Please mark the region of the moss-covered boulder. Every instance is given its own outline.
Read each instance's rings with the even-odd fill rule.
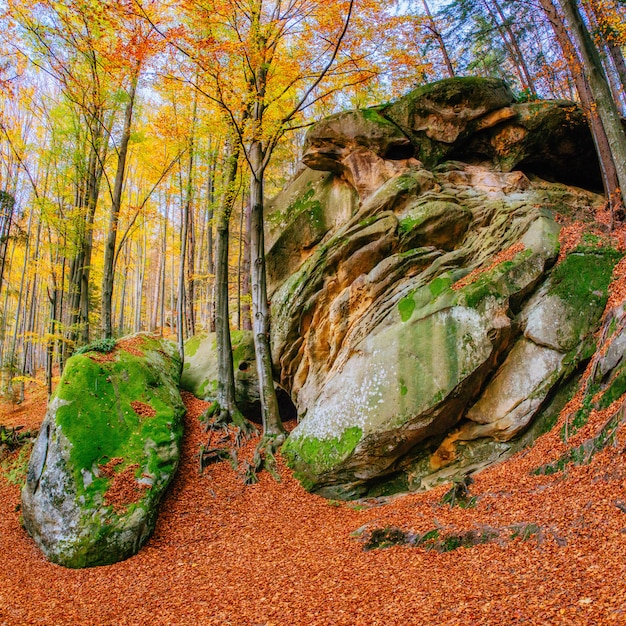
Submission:
[[[520,249],[511,260],[504,261],[465,286],[455,289],[454,274],[446,273],[431,278],[426,284],[395,299],[395,307],[379,301],[369,307],[377,322],[366,333],[354,334],[324,376],[314,393],[311,370],[320,366],[309,361],[307,382],[301,392],[308,398],[314,397],[303,420],[291,434],[283,449],[286,458],[304,484],[329,497],[353,497],[365,494],[368,485],[393,472],[397,462],[420,443],[445,434],[457,425],[515,338],[515,326],[510,311],[512,304],[537,283],[558,253],[557,226],[538,215],[517,245]],[[323,465],[317,459],[318,453],[322,455]]]
[[[197,397],[210,401],[216,400],[218,380],[217,345],[215,333],[206,333],[192,337],[185,342],[185,363],[181,379],[181,388],[189,391]],[[231,337],[235,386],[235,399],[238,408],[247,419],[261,424],[261,403],[253,335],[251,331],[231,331]],[[288,394],[279,384],[275,385],[281,418],[286,421],[296,418],[296,410]]]
[[[51,561],[74,568],[114,563],[135,554],[151,534],[156,522],[159,502],[178,467],[183,429],[182,418],[185,410],[178,389],[181,365],[177,350],[173,343],[143,333],[118,341],[113,348],[98,346],[70,358],[51,400],[30,460],[26,484],[22,492],[22,509],[25,528]]]
[[[573,102],[541,100],[529,103],[517,103],[507,84],[498,78],[461,77],[443,80],[421,86],[394,102],[380,107],[340,113],[321,121],[309,130],[304,147],[303,162],[313,169],[331,172],[352,185],[363,200],[410,163],[419,163],[429,170],[450,159],[479,164],[489,163],[495,170],[505,172],[520,168],[546,178],[597,190],[602,188],[601,177],[591,133],[582,108]]]
[[[215,333],[198,334],[187,340],[184,347],[185,362],[181,379],[181,388],[189,391],[199,398],[211,401],[216,399],[218,380],[217,346]],[[251,331],[231,331],[231,339],[235,380],[235,393],[237,405],[244,415],[256,421],[260,413],[260,398],[253,335]]]
[[[384,108],[381,113],[388,119],[394,122],[411,140],[415,148],[416,157],[429,168],[442,161],[453,149],[461,144],[475,132],[498,124],[514,116],[513,112],[508,108],[515,100],[513,94],[504,81],[491,78],[464,77],[444,80],[419,87],[402,98]]]

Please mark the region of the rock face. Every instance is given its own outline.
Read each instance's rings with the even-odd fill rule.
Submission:
[[[283,387],[290,393],[301,419],[282,450],[303,485],[328,497],[349,498],[423,488],[490,463],[513,451],[565,381],[589,355],[618,253],[601,245],[581,246],[555,266],[560,250],[555,212],[597,205],[602,199],[593,193],[529,176],[538,172],[557,179],[586,169],[585,181],[593,188],[597,171],[590,134],[579,111],[569,102],[518,104],[501,81],[460,78],[429,85],[388,106],[336,115],[311,128],[302,161],[309,166],[274,200],[270,220],[283,228],[269,239],[268,262],[272,312],[272,356]]]
[[[178,466],[184,409],[178,390],[181,363],[174,344],[141,334],[119,341],[112,352],[90,351],[73,356],[68,362],[52,399],[31,456],[26,483],[22,492],[22,509],[25,527],[50,560],[69,568],[109,564],[126,558],[136,553],[152,532],[156,521],[158,503]]]

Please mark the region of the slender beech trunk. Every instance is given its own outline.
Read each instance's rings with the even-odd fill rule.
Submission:
[[[224,180],[225,188],[217,216],[216,259],[216,289],[215,293],[216,307],[216,337],[218,360],[218,377],[217,400],[221,410],[227,412],[228,417],[236,416],[237,410],[235,399],[235,386],[231,338],[230,331],[228,269],[229,237],[229,224],[236,196],[235,188],[240,150],[239,143],[234,140],[227,143],[226,150],[227,154],[226,159]],[[226,414],[219,418],[224,419]]]
[[[583,7],[594,29],[597,29],[601,34],[603,42],[613,63],[619,82],[619,87],[622,96],[626,94],[626,62],[621,48],[617,41],[617,34],[613,31],[614,27],[607,25],[607,11],[615,11],[616,7],[612,6],[610,7],[600,6],[597,1],[583,0]]]
[[[30,301],[27,305],[28,318],[26,315],[23,324],[23,347],[22,374],[24,376],[34,374],[34,350],[32,338],[35,335],[36,317],[38,306],[39,275],[36,271],[32,278],[32,282],[27,289],[27,299],[30,293]],[[28,262],[38,264],[39,260],[42,226],[42,220],[40,216],[37,225],[37,232],[33,259]],[[21,400],[23,400],[24,387],[22,384],[21,389]]]
[[[184,360],[185,322],[185,265],[186,251],[188,239],[188,206],[186,202],[182,208],[181,215],[182,228],[181,239],[181,245],[179,262],[178,281],[177,318],[177,342],[181,361]]]
[[[243,247],[242,270],[241,298],[242,302],[241,307],[242,326],[243,330],[252,331],[251,302],[251,288],[250,284],[251,270],[250,264],[251,258],[250,240],[251,226],[251,209],[249,197],[244,206],[244,218],[245,226],[243,232]]]
[[[118,304],[119,310],[119,321],[118,326],[121,334],[125,334],[125,304],[128,279],[128,272],[124,272],[122,276],[122,286]],[[124,245],[124,250],[125,266],[128,267],[128,240]]]
[[[142,329],[142,309],[146,267],[147,239],[146,228],[144,223],[143,230],[143,246],[141,241],[136,241],[137,253],[137,281],[135,293],[135,314],[133,326],[133,332],[140,332]]]
[[[240,215],[239,226],[238,262],[237,283],[237,326],[238,330],[242,330],[242,300],[243,260],[244,238],[245,195],[242,193],[242,203]]]
[[[621,47],[611,39],[607,41],[607,46],[618,76],[620,81],[621,88],[623,96],[626,93],[626,62]]]
[[[626,203],[626,135],[622,126],[616,104],[612,97],[609,85],[603,70],[599,54],[583,21],[577,6],[574,0],[559,0],[565,19],[565,23],[575,42],[581,56],[593,98],[593,103],[596,107],[608,140],[619,183],[620,197],[616,199],[623,207]]]
[[[5,289],[1,323],[2,325],[0,332],[1,343],[0,344],[0,364],[5,362],[7,359],[7,347],[6,342],[8,327],[8,317],[7,313],[9,300],[10,290],[7,285],[7,289]],[[12,239],[11,252],[9,255],[9,261],[7,267],[7,273],[9,276],[15,259],[15,253],[17,246],[16,239]]]
[[[427,0],[421,0],[429,23],[428,27],[432,34],[435,38],[442,53],[448,74],[450,78],[455,78],[455,72],[442,35],[433,18]]]
[[[8,243],[13,220],[13,216],[15,204],[14,196],[3,190],[0,194],[0,293],[2,293],[3,282],[5,270],[8,248]]]
[[[195,332],[195,307],[196,303],[195,282],[195,231],[193,201],[194,172],[195,158],[195,137],[197,117],[197,92],[194,92],[194,96],[188,156],[188,166],[185,196],[185,225],[187,241],[186,246],[187,263],[186,270],[186,325],[188,336],[193,336]]]
[[[527,89],[530,93],[534,93],[534,88],[527,78],[528,70],[524,70],[525,65],[523,58],[516,50],[516,41],[513,35],[512,42],[509,38],[510,32],[506,27],[506,20],[502,24],[496,14],[487,0],[482,0],[482,3],[489,15],[495,27],[498,31],[515,67],[519,79],[523,89]],[[502,16],[499,5],[493,0],[498,13]]]
[[[536,90],[532,76],[525,59],[525,57],[520,47],[516,36],[512,29],[508,18],[506,17],[498,0],[493,0],[494,5],[499,16],[502,21],[502,27],[505,31],[507,33],[513,55],[522,71],[529,93],[533,96],[537,95]]]
[[[160,246],[156,251],[157,257],[157,265],[156,274],[152,291],[152,306],[150,310],[150,316],[149,329],[152,333],[156,330],[158,322],[161,285],[161,277],[163,272],[164,258],[164,253]],[[163,228],[163,225],[161,225],[161,232]]]
[[[86,175],[77,194],[78,198],[77,206],[80,212],[77,239],[77,249],[71,263],[70,276],[70,327],[69,339],[73,342],[80,338],[82,343],[89,343],[89,284],[91,259],[93,244],[93,231],[95,215],[103,170],[103,164],[106,157],[106,142],[103,142],[103,121],[100,113],[95,113],[90,121],[90,128],[89,155]]]
[[[21,278],[15,315],[12,342],[10,350],[11,350],[9,361],[17,371],[17,343],[20,324],[26,315],[26,311],[22,311],[22,302],[26,297],[25,288],[29,259],[32,228],[33,212],[31,210],[28,221],[27,232]],[[13,393],[12,380],[9,385]],[[22,344],[22,351],[24,354],[24,344]],[[21,393],[23,395],[23,386]]]
[[[53,285],[52,289],[47,291],[50,303],[50,308],[49,333],[51,338],[46,342],[46,385],[48,400],[52,394],[53,362],[54,364],[54,343],[53,338],[57,330],[56,324],[57,314],[57,293],[56,285]]]
[[[162,261],[163,265],[161,278],[160,295],[160,315],[159,319],[160,335],[163,336],[165,321],[165,300],[166,294],[165,290],[166,284],[166,274],[167,266],[166,268],[167,254],[167,240],[169,217],[169,199],[165,206],[165,217],[163,233],[162,248]]]
[[[250,193],[251,217],[251,272],[253,331],[261,401],[263,430],[265,435],[276,436],[285,433],[280,417],[277,399],[274,386],[270,346],[270,316],[268,303],[264,240],[264,207],[263,190],[264,176],[263,151],[260,141],[254,140],[250,147],[249,157],[251,170]]]
[[[206,270],[208,277],[206,287],[206,292],[208,324],[210,332],[215,332],[215,286],[216,282],[215,273],[214,250],[215,245],[213,232],[215,196],[216,158],[217,150],[211,156],[207,181],[207,261]]]
[[[121,207],[128,148],[130,139],[134,104],[138,79],[138,69],[132,78],[124,115],[124,124],[118,154],[117,167],[111,204],[111,208],[104,252],[104,261],[102,287],[102,333],[105,338],[113,337],[112,306],[115,269],[114,265],[118,224]]]

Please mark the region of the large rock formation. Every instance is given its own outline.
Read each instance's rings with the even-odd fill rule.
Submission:
[[[518,104],[502,81],[460,78],[429,85],[388,106],[340,114],[318,123],[308,133],[303,161],[308,166],[271,204],[268,258],[272,311],[272,353],[281,385],[289,391],[302,419],[282,450],[304,485],[326,496],[343,498],[422,488],[503,457],[528,439],[527,429],[552,400],[558,388],[590,354],[594,332],[605,304],[612,269],[620,255],[608,247],[595,244],[577,249],[554,268],[559,254],[559,226],[553,218],[558,211],[588,208],[602,201],[595,193],[539,179],[534,174],[568,181],[575,177],[594,189],[600,180],[590,133],[579,110],[569,102]]]
[[[111,352],[88,351],[74,356],[69,360],[51,401],[30,459],[26,484],[22,492],[22,508],[25,527],[50,560],[70,568],[108,564],[124,559],[136,553],[152,532],[156,521],[158,504],[177,467],[179,459],[184,408],[177,388],[181,365],[175,345],[146,335],[137,335],[120,341]]]

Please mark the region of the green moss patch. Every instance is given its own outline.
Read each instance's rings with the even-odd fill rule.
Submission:
[[[588,250],[579,249],[575,252],[570,254],[554,269],[551,279],[550,294],[558,296],[569,303],[573,310],[585,311],[590,307],[603,308],[606,302],[608,287],[612,278],[612,272],[615,265],[623,255],[611,247]]]
[[[289,466],[294,470],[294,474],[302,483],[305,488],[309,489],[315,485],[311,477],[317,477],[334,468],[351,454],[362,438],[362,429],[355,426],[344,431],[340,437],[328,439],[320,439],[308,436],[297,438],[290,437],[283,446],[281,451]]]
[[[143,359],[119,350],[114,360],[99,361],[92,358],[89,353],[77,355],[69,359],[54,397],[64,401],[57,411],[56,422],[71,444],[69,459],[79,496],[84,496],[86,504],[96,503],[108,487],[110,480],[105,477],[98,477],[98,467],[115,458],[124,458],[124,465],[139,464],[141,471],[157,483],[164,474],[170,475],[174,469],[172,460],[163,462],[159,450],[181,442],[184,408],[176,387],[179,362],[155,351]],[[131,403],[137,402],[150,406],[155,416],[149,417],[138,415]],[[84,472],[92,473],[94,480],[85,486]]]
[[[413,294],[410,294],[403,298],[402,298],[398,304],[398,308],[402,322],[408,322],[412,316],[414,311],[416,307],[416,303],[414,299]]]
[[[192,337],[187,340],[184,345],[184,353],[186,359],[194,356],[199,348],[202,342],[205,338],[205,335],[200,334]]]

